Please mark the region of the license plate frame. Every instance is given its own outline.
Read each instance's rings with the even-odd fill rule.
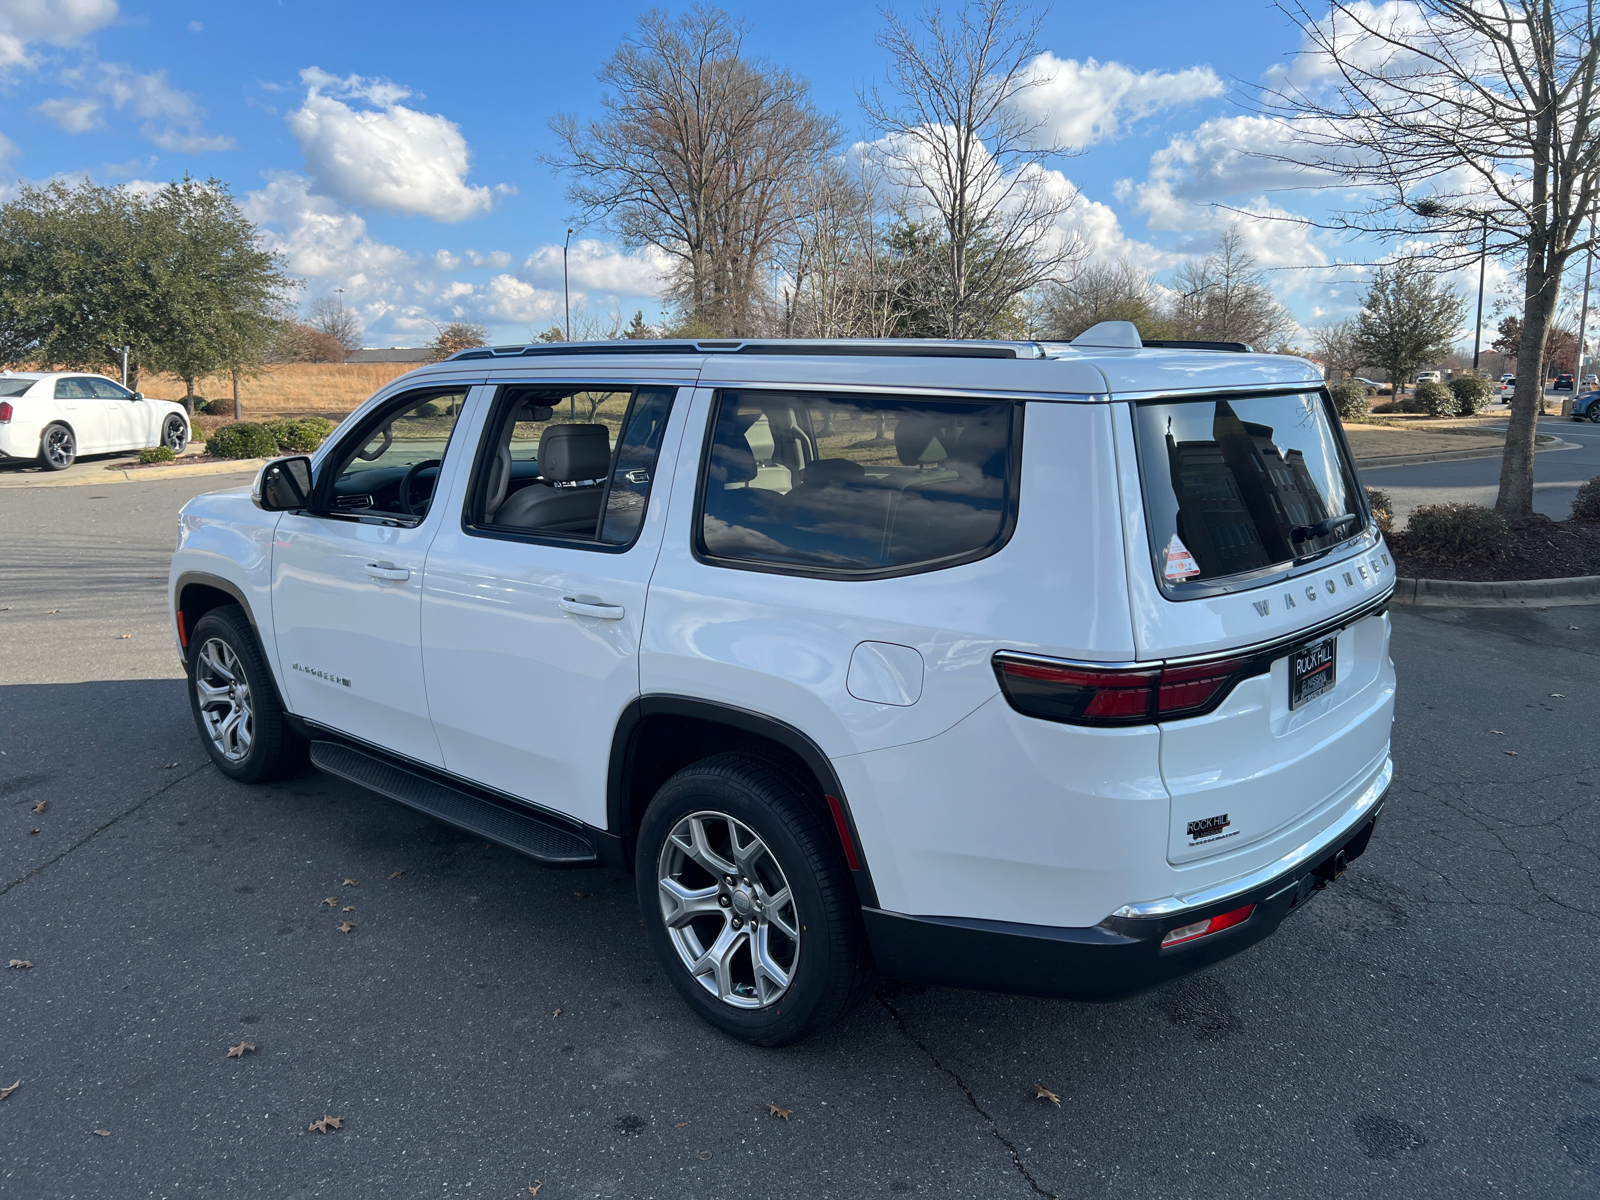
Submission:
[[[1337,682],[1337,632],[1304,644],[1294,650],[1289,657],[1289,706],[1292,711],[1315,699],[1325,695],[1335,687]]]

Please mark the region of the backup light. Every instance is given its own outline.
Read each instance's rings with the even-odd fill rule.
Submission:
[[[1174,929],[1165,934],[1161,943],[1163,948],[1193,941],[1241,924],[1252,915],[1255,905],[1251,904],[1204,920]]]

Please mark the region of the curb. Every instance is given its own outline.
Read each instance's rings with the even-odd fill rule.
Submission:
[[[1501,446],[1476,450],[1444,451],[1426,454],[1385,456],[1353,460],[1355,468],[1359,471],[1428,463],[1442,461],[1453,461],[1503,456],[1505,448]],[[1541,435],[1535,446],[1535,452],[1551,451],[1582,448],[1580,444],[1568,442],[1555,435]]]
[[[126,482],[150,482],[183,477],[255,472],[269,460],[263,458],[238,460],[224,463],[208,463],[155,468],[122,469],[108,468],[98,475],[90,474],[61,479],[30,475],[8,478],[0,477],[0,488],[40,488],[111,485]]]
[[[1392,603],[1422,607],[1501,608],[1549,607],[1600,604],[1600,576],[1580,576],[1571,578],[1487,582],[1398,578]]]

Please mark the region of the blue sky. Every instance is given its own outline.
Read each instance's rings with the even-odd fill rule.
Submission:
[[[521,341],[558,319],[561,301],[560,246],[569,215],[562,182],[538,158],[555,146],[547,122],[558,110],[593,115],[602,90],[594,75],[647,5],[611,3],[307,3],[302,0],[165,3],[136,0],[0,0],[0,197],[21,181],[61,177],[140,185],[190,174],[223,179],[305,282],[306,301],[342,287],[373,345],[417,345],[432,336],[435,321],[481,319],[499,341]],[[1209,250],[1230,220],[1217,203],[1268,213],[1308,212],[1323,202],[1247,151],[1271,145],[1273,134],[1239,105],[1238,82],[1257,83],[1299,47],[1300,35],[1275,8],[1260,2],[1056,4],[1041,38],[1054,84],[1039,91],[1040,112],[1084,151],[1055,165],[1082,193],[1068,221],[1097,258],[1126,257],[1159,272]],[[818,107],[838,114],[853,138],[871,138],[857,107],[857,88],[882,77],[886,58],[873,39],[882,19],[873,6],[818,0],[806,5],[725,4],[751,24],[746,47],[810,79]],[[1350,312],[1360,292],[1359,271],[1315,268],[1372,255],[1283,221],[1245,220],[1240,229],[1303,325]],[[575,309],[603,325],[612,313],[658,315],[658,262],[596,227],[576,233],[571,267]]]

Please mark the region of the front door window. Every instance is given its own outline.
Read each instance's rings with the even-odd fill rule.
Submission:
[[[409,396],[398,406],[371,420],[354,442],[341,448],[344,456],[336,472],[328,502],[332,511],[360,516],[377,516],[422,519],[430,506],[444,454],[466,398],[467,388]]]

